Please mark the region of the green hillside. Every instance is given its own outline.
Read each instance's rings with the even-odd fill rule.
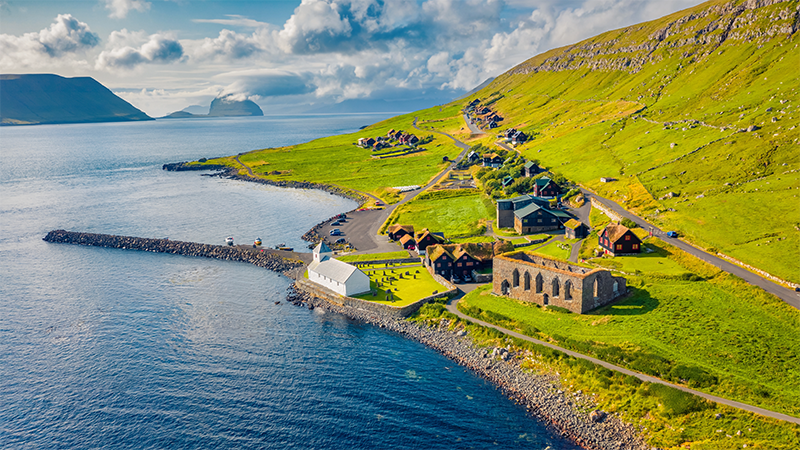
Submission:
[[[31,74],[27,75],[0,75],[0,125],[20,125],[66,123],[107,122],[146,120],[152,120],[147,115],[113,93],[94,79],[87,77],[66,78],[51,74]]]
[[[513,127],[534,135],[534,139],[518,148],[526,158],[536,159],[555,172],[619,202],[662,227],[679,230],[686,238],[703,247],[712,248],[792,281],[800,282],[800,215],[798,209],[800,192],[797,95],[800,60],[797,33],[797,1],[775,2],[712,1],[658,20],[606,33],[571,46],[553,50],[520,64],[462,103],[478,98],[505,118],[498,131]],[[600,177],[615,177],[618,181],[601,184]],[[491,146],[496,138],[489,136],[480,141]]]

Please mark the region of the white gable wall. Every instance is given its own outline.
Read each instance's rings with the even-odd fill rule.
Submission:
[[[308,269],[308,277],[310,281],[321,285],[341,295],[346,296],[356,295],[370,291],[370,278],[360,270],[353,267],[353,270],[346,279],[334,279],[324,274],[332,271],[325,265],[346,265],[346,263],[333,259],[329,259],[319,263],[313,262]]]

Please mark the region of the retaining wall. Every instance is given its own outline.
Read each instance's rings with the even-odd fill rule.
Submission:
[[[424,304],[434,299],[448,297],[456,294],[456,287],[439,276],[435,276],[436,281],[444,285],[449,290],[426,297],[403,307],[399,307],[378,303],[372,302],[351,297],[343,296],[329,289],[303,278],[296,280],[296,284],[297,288],[313,296],[324,300],[335,305],[349,307],[375,313],[388,315],[395,318],[406,318],[415,312]]]
[[[592,207],[596,208],[608,216],[611,220],[619,222],[623,219],[617,214],[598,201],[593,197],[590,198]]]

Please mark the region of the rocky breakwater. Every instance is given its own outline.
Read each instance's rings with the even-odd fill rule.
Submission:
[[[530,353],[515,353],[507,348],[486,348],[476,347],[463,326],[450,327],[450,322],[444,318],[434,327],[381,314],[377,312],[339,306],[321,300],[291,286],[287,295],[288,303],[312,309],[317,308],[336,313],[395,332],[426,345],[491,382],[512,400],[523,406],[534,416],[543,420],[557,433],[590,450],[647,450],[651,449],[636,432],[634,427],[621,421],[617,416],[597,410],[591,396],[579,392],[568,394],[562,386],[557,375],[535,374],[522,368],[523,361],[536,357]]]
[[[189,256],[213,258],[230,261],[245,262],[280,273],[285,273],[303,265],[302,261],[286,258],[265,250],[197,243],[180,241],[100,234],[75,232],[62,230],[50,231],[43,239],[46,242],[84,245],[145,251],[163,253],[169,253]]]

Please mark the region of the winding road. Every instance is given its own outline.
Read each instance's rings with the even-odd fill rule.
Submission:
[[[469,316],[458,310],[457,303],[465,294],[461,291],[459,295],[448,301],[446,309],[460,318],[483,326],[492,328],[510,336],[550,348],[564,353],[576,358],[587,360],[603,367],[635,377],[645,382],[662,384],[706,399],[714,402],[779,420],[800,424],[800,418],[773,411],[694,390],[684,386],[678,385],[650,376],[643,374],[582,354],[516,332]]]

